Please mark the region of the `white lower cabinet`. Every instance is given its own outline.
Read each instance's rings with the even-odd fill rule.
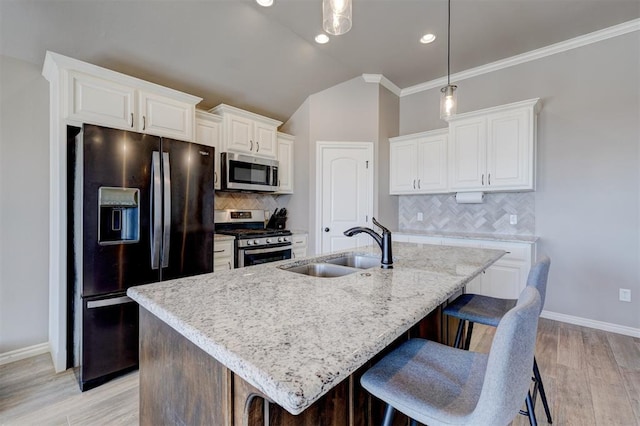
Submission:
[[[454,238],[443,238],[427,236],[406,234],[393,235],[393,241],[423,244],[430,244],[493,249],[506,251],[507,253],[486,270],[466,285],[466,292],[485,295],[493,297],[512,299],[517,299],[526,284],[529,271],[536,258],[536,243],[524,242],[510,242]]]
[[[234,239],[230,239],[226,240],[214,239],[214,251],[213,255],[214,267],[214,272],[224,270],[229,270],[234,269],[235,256],[234,255]]]
[[[307,252],[308,236],[306,233],[294,233],[292,237],[292,258],[297,259],[303,258],[307,256]]]

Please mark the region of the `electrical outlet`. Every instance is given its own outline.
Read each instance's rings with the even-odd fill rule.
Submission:
[[[423,214],[422,212],[418,212],[417,215],[417,221],[423,221]]]
[[[516,215],[510,215],[510,224],[512,225],[516,225],[518,221],[518,216]]]
[[[619,291],[619,300],[625,302],[631,302],[631,291],[630,289],[626,289],[620,288]]]

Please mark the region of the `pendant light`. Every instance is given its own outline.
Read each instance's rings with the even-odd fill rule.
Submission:
[[[448,29],[447,52],[447,85],[441,89],[440,110],[440,117],[443,119],[447,119],[456,114],[457,100],[457,93],[456,95],[457,86],[450,83],[450,38],[451,16],[451,0],[448,0]]]
[[[346,33],[351,29],[352,23],[352,0],[323,0],[323,28],[326,33],[333,35],[341,35]]]

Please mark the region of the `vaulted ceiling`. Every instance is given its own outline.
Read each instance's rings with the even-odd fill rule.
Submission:
[[[202,107],[211,107],[223,102],[285,121],[309,95],[364,73],[382,74],[402,89],[446,75],[446,0],[353,0],[353,29],[345,35],[333,37],[327,45],[317,45],[313,38],[321,32],[322,0],[276,0],[272,8],[262,8],[252,0],[179,0],[165,1],[143,0],[0,0],[0,53],[42,66],[46,49],[203,97]],[[457,72],[552,44],[640,17],[640,0],[452,0],[451,61],[452,72]],[[435,42],[425,45],[418,43],[419,37],[428,31],[437,35]]]

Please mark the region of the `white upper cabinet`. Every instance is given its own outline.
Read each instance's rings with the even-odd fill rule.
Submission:
[[[279,167],[278,172],[279,186],[278,193],[287,194],[293,193],[293,149],[294,137],[283,133],[277,133],[278,155]]]
[[[193,142],[195,127],[195,105],[200,102],[201,98],[184,93],[71,58],[51,52],[47,52],[43,72],[46,78],[59,88],[59,99],[52,104],[59,117],[67,124],[78,126],[86,123],[168,137]]]
[[[196,133],[195,142],[199,144],[210,146],[215,148],[214,170],[214,186],[216,190],[221,189],[220,155],[221,151],[222,117],[200,110],[196,110]]]
[[[195,106],[185,102],[157,94],[144,91],[139,91],[139,103],[137,121],[137,129],[141,132],[183,140],[190,141],[194,140],[194,124]]]
[[[448,132],[446,128],[438,130],[402,136],[390,139],[390,194],[423,194],[447,192],[447,148]]]
[[[69,105],[68,118],[82,122],[94,123],[116,128],[133,129],[134,124],[135,92],[134,88],[76,72],[69,72]]]
[[[222,104],[208,111],[223,117],[222,151],[230,151],[260,156],[270,158],[276,158],[278,153],[277,150],[277,128],[283,123],[272,119],[227,105]]]
[[[516,103],[458,115],[449,120],[449,187],[452,192],[463,191],[484,191],[535,190],[535,164],[536,127],[539,99],[533,99]]]

